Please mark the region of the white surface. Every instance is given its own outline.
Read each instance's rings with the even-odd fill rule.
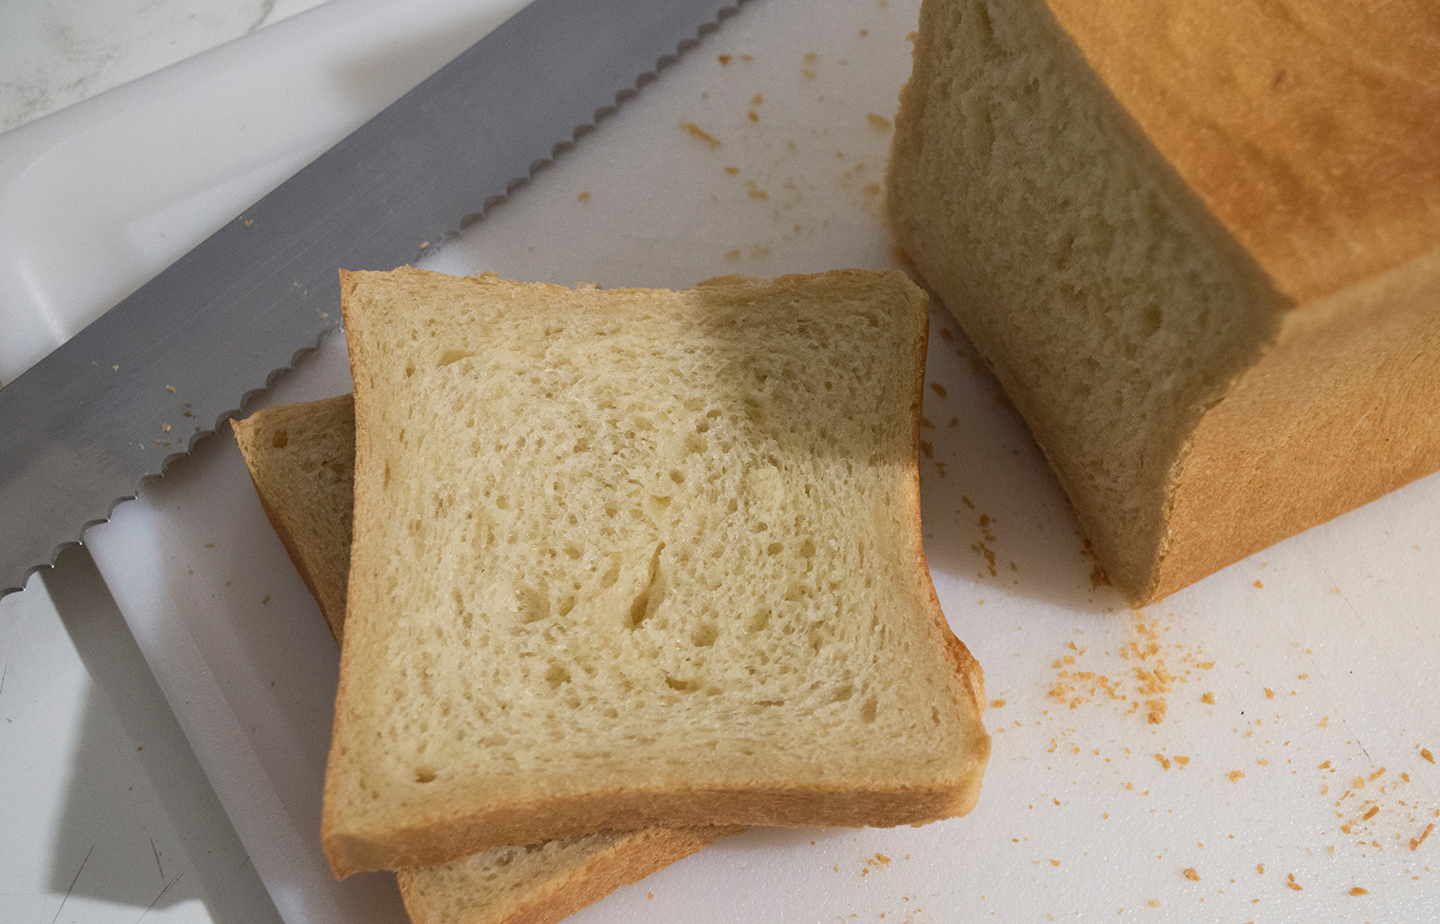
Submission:
[[[57,2],[13,0],[5,5],[5,29],[0,32],[0,133],[18,126],[317,5],[324,0],[228,0],[219,3],[194,0],[61,0]]]
[[[95,568],[82,550],[63,554],[55,570],[31,579],[28,591],[0,599],[0,869],[0,921],[132,924],[140,918],[160,924],[264,924],[280,919]]]
[[[1138,615],[1090,578],[1092,568],[1064,501],[1030,440],[951,324],[934,318],[922,478],[927,552],[947,616],[987,670],[995,748],[979,808],[966,819],[895,831],[754,831],[697,855],[580,913],[578,921],[880,920],[933,921],[1137,917],[1147,920],[1431,920],[1440,915],[1440,886],[1430,864],[1440,838],[1408,848],[1440,811],[1440,769],[1420,756],[1440,744],[1435,574],[1440,573],[1440,479],[1431,478],[1236,565]],[[450,272],[494,270],[519,279],[680,286],[723,272],[773,273],[892,263],[877,204],[888,137],[867,115],[889,116],[906,71],[915,4],[785,4],[756,0],[554,166],[427,264]],[[383,876],[330,885],[314,838],[336,653],[253,496],[230,438],[213,440],[89,537],[95,557],[277,905],[290,921],[332,919],[356,892],[392,890]],[[252,123],[255,153],[224,149],[254,165],[225,195],[264,192],[267,167],[325,139],[299,133],[286,106],[329,92],[297,76],[274,98],[219,75],[205,109],[242,104],[277,121]],[[330,342],[266,400],[296,400],[345,390],[340,342]],[[154,228],[203,229],[230,216],[194,186],[149,213]],[[354,30],[358,60],[391,37]],[[381,901],[351,920],[388,919],[395,905]],[[715,150],[682,127],[693,122],[722,142]],[[137,250],[139,278],[161,267]],[[183,85],[165,105],[187,110]],[[37,269],[36,289],[53,283]]]

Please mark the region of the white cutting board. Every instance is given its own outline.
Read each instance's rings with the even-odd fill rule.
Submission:
[[[1238,564],[1138,614],[1092,578],[1094,564],[1040,455],[953,323],[934,315],[921,465],[927,553],[946,615],[986,669],[994,750],[979,808],[969,817],[912,830],[755,830],[686,860],[581,912],[575,921],[893,920],[1428,920],[1440,917],[1440,835],[1409,848],[1440,815],[1440,771],[1421,750],[1440,751],[1440,590],[1440,478],[1430,478]],[[879,210],[888,120],[906,72],[916,2],[751,2],[593,134],[427,264],[429,268],[568,283],[685,286],[711,275],[894,266]],[[67,123],[47,118],[26,142],[36,161],[0,198],[0,242],[10,285],[38,295],[57,330],[115,300],[399,92],[485,32],[506,4],[425,3],[393,9],[373,0],[340,0],[98,100]],[[87,537],[93,554],[277,906],[288,922],[392,921],[399,913],[392,880],[381,874],[331,881],[315,836],[338,653],[264,518],[229,435],[209,441]],[[267,404],[348,391],[342,340],[334,338],[262,397]],[[83,213],[34,205],[74,193]],[[114,151],[126,152],[127,173],[113,173]]]

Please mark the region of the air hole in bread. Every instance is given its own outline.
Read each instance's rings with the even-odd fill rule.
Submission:
[[[423,784],[433,782],[437,777],[437,772],[433,768],[427,767],[418,767],[415,771],[415,776],[416,782]]]
[[[272,446],[277,449],[285,448],[288,444],[288,431],[285,429],[280,429],[275,432],[272,439]]]
[[[446,350],[441,356],[439,363],[439,367],[445,367],[450,365],[463,359],[469,358],[475,355],[473,352],[451,349],[453,350]]]
[[[712,647],[719,638],[719,628],[715,623],[707,622],[697,627],[691,634],[691,642],[697,647]]]

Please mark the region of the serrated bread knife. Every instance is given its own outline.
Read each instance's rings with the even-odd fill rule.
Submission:
[[[390,269],[416,259],[516,187],[715,25],[738,0],[536,0],[0,390],[0,596],[21,589],[29,573],[50,565],[60,549],[79,540],[84,528],[100,521],[209,430],[170,441],[167,420],[217,427],[240,409],[244,398],[340,322],[337,269]]]

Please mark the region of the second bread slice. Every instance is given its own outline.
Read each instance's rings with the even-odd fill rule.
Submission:
[[[611,829],[702,824],[899,825],[963,814],[974,805],[988,751],[980,670],[940,613],[921,549],[916,451],[927,320],[925,296],[900,274],[844,272],[766,282],[728,278],[686,292],[576,289],[405,270],[341,277],[356,398],[356,504],[347,618],[321,837],[336,873],[435,864],[487,847]]]

